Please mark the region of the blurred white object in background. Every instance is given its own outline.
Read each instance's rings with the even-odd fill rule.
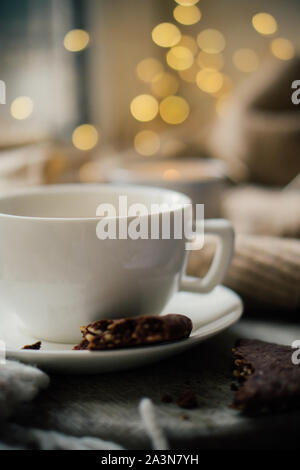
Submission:
[[[244,82],[228,100],[224,112],[214,125],[207,141],[208,151],[215,157],[224,159],[228,163],[230,171],[237,181],[245,180],[266,185],[287,185],[300,171],[300,161],[299,157],[300,143],[300,106],[294,105],[291,100],[292,91],[291,86],[293,80],[300,75],[300,58],[296,57],[287,63],[272,61],[266,64],[254,75]]]
[[[227,172],[226,164],[222,161],[213,159],[201,158],[178,158],[147,161],[143,161],[135,159],[127,160],[121,159],[112,166],[108,167],[104,170],[104,174],[108,182],[117,183],[121,183],[161,187],[177,191],[185,194],[189,196],[195,204],[197,203],[205,205],[205,218],[211,218],[220,216],[222,194],[228,185]]]
[[[3,150],[0,150],[0,191],[5,191],[19,187],[39,185],[44,183],[44,171],[45,165],[49,158],[50,145],[46,143],[30,145]]]

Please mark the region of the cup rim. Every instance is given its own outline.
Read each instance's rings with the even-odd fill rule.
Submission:
[[[27,195],[49,194],[57,192],[58,189],[62,194],[78,190],[85,193],[92,192],[96,190],[110,192],[116,189],[121,196],[123,192],[128,195],[136,193],[141,194],[153,195],[153,193],[159,193],[168,195],[174,199],[177,200],[173,207],[171,206],[167,209],[156,212],[150,212],[146,215],[142,215],[139,217],[147,217],[156,214],[174,213],[178,211],[182,211],[186,205],[192,204],[192,200],[185,194],[180,192],[160,187],[145,186],[141,185],[109,183],[100,184],[94,183],[69,183],[65,184],[41,185],[24,188],[20,188],[8,191],[0,195],[0,202],[10,198]],[[6,213],[0,211],[0,218],[18,219],[22,220],[64,222],[95,222],[100,220],[100,216],[88,217],[46,217],[21,215]],[[129,216],[122,216],[116,215],[116,217],[107,217],[107,219],[119,220],[131,218]]]

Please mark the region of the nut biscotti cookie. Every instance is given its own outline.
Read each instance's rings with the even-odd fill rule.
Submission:
[[[81,328],[83,339],[81,343],[72,349],[79,350],[85,349],[92,350],[105,350],[117,348],[122,348],[147,345],[177,340],[183,339],[188,337],[192,330],[192,323],[190,319],[184,315],[174,314],[170,314],[162,316],[152,315],[128,318],[116,319],[106,319],[97,321]]]

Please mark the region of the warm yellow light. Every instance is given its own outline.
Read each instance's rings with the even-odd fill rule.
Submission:
[[[274,56],[282,60],[288,60],[294,57],[295,53],[295,49],[293,44],[290,40],[283,38],[276,38],[278,39],[274,39],[271,43],[271,50]]]
[[[24,96],[20,96],[13,101],[10,108],[11,115],[16,119],[19,120],[23,120],[27,118],[32,114],[33,110],[33,102],[30,97]]]
[[[212,54],[216,54],[222,52],[225,47],[226,43],[223,34],[217,30],[213,29],[206,29],[199,33],[197,37],[197,42],[199,46],[204,52]]]
[[[163,67],[159,60],[158,60],[154,58],[146,58],[138,63],[136,70],[137,75],[140,80],[146,82],[146,83],[150,83],[156,75],[162,72],[163,72]]]
[[[141,131],[135,136],[134,141],[134,146],[136,151],[141,155],[145,156],[149,156],[153,155],[158,152],[158,151],[160,147],[160,138],[158,134],[157,133],[150,130],[143,130],[145,131]]]
[[[101,178],[101,167],[99,163],[100,162],[95,162],[91,161],[86,163],[82,165],[79,171],[79,177],[80,181],[87,183],[90,183],[97,182],[102,179]]]
[[[196,82],[198,87],[203,91],[207,93],[215,93],[219,91],[222,87],[223,83],[223,76],[220,72],[211,70],[212,69],[203,69],[198,72],[198,73],[196,77]]]
[[[177,93],[179,86],[179,82],[177,77],[169,73],[163,73],[156,75],[152,82],[151,87],[153,94],[160,98],[163,98],[169,95],[172,95]]]
[[[250,73],[255,71],[258,67],[258,59],[257,54],[253,50],[245,48],[241,48],[236,51],[235,52],[233,56],[233,62],[236,68],[241,71],[246,73]]]
[[[233,83],[231,78],[227,75],[226,74],[222,74],[223,80],[222,87],[216,92],[212,94],[217,98],[222,98],[225,96],[227,96],[228,97],[232,91],[233,87]]]
[[[75,29],[70,31],[65,35],[64,40],[64,47],[69,51],[73,52],[77,52],[82,50],[86,48],[89,43],[90,39],[90,37],[87,31],[79,29]]]
[[[195,5],[189,6],[185,6],[179,5],[177,6],[176,6],[173,12],[174,17],[178,23],[180,23],[184,25],[192,25],[200,21],[202,15],[200,9],[196,6]]]
[[[191,51],[194,56],[197,54],[198,50],[198,46],[195,40],[192,36],[186,35],[182,35],[180,42],[179,41],[178,46],[182,46],[187,48]]]
[[[180,5],[187,6],[195,5],[200,0],[176,0],[174,1]]]
[[[158,24],[152,31],[152,38],[155,43],[159,46],[164,47],[172,47],[176,45],[180,41],[181,37],[181,33],[177,26],[171,23],[165,23]]]
[[[169,96],[163,100],[160,104],[160,115],[163,120],[169,124],[175,124],[173,125],[179,124],[186,120],[189,114],[190,109],[188,104],[186,100],[181,97],[177,96]]]
[[[98,142],[99,137],[97,129],[92,125],[88,124],[84,124],[77,127],[74,131],[72,137],[73,144],[77,149],[87,151],[85,150],[90,150],[96,146]]]
[[[178,170],[171,168],[166,170],[165,170],[163,174],[163,178],[164,180],[171,181],[180,179],[180,172]]]
[[[277,23],[275,19],[272,15],[268,13],[263,12],[261,13],[257,13],[257,14],[253,16],[252,21],[253,26],[256,31],[263,35],[270,35],[274,34],[277,30]]]
[[[151,95],[145,94],[141,94],[143,95],[139,95],[133,99],[130,105],[131,114],[139,121],[145,122],[150,121],[154,119],[158,113],[158,103],[156,99]]]
[[[185,70],[179,71],[179,74],[181,78],[185,81],[189,83],[195,83],[196,81],[196,76],[199,70],[199,69],[195,63],[193,63],[191,67]]]
[[[227,112],[228,96],[226,95],[222,96],[224,97],[219,98],[216,102],[216,113],[219,117],[223,117],[225,116]]]
[[[67,168],[68,164],[68,160],[67,156],[64,151],[65,150],[58,149],[51,153],[50,157],[47,161],[45,165],[45,182],[50,183],[57,182],[59,178],[64,172]]]
[[[193,63],[194,60],[192,52],[187,48],[182,46],[175,46],[168,51],[166,58],[168,65],[172,68],[176,70],[184,70],[190,68]]]
[[[202,51],[201,50],[197,56],[197,64],[200,66],[198,67],[215,70],[220,70],[223,68],[224,64],[224,58],[223,54],[219,53],[214,54],[210,54],[206,52]]]

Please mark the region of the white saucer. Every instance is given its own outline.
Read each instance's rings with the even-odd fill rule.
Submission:
[[[242,313],[242,303],[238,295],[229,289],[219,285],[210,294],[202,294],[183,292],[176,293],[162,313],[178,313],[188,315],[193,322],[193,332],[189,338],[181,341],[167,343],[159,345],[120,350],[94,352],[86,351],[72,351],[73,345],[53,343],[42,341],[42,350],[21,350],[24,345],[34,343],[37,339],[29,336],[20,329],[18,319],[12,315],[2,315],[0,329],[0,339],[6,343],[6,358],[16,359],[26,363],[34,364],[45,369],[61,373],[87,373],[91,374],[133,368],[161,360],[190,348],[210,337],[217,334],[237,321]]]

